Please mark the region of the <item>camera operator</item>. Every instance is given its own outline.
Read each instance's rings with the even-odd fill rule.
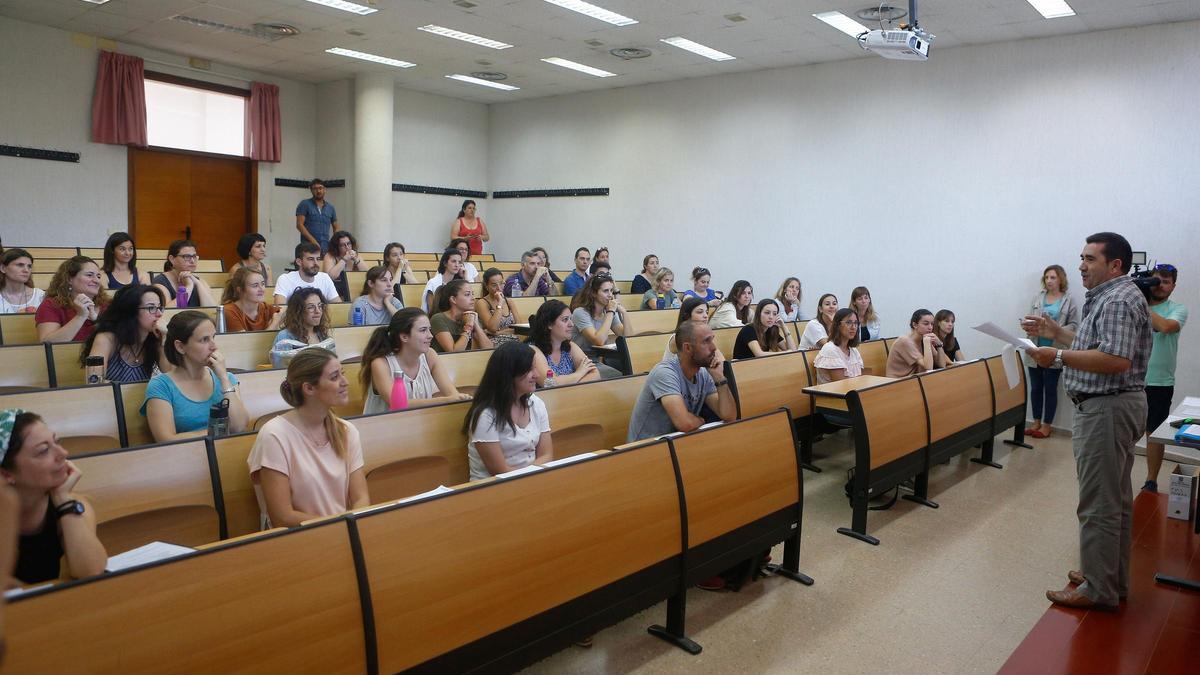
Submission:
[[[1079,268],[1086,292],[1082,318],[1074,335],[1044,316],[1029,316],[1023,321],[1027,332],[1072,345],[1070,350],[1041,347],[1026,350],[1041,367],[1064,367],[1064,386],[1075,407],[1073,426],[1073,446],[1079,484],[1080,569],[1066,575],[1077,588],[1045,592],[1051,603],[1077,608],[1113,610],[1128,593],[1132,508],[1131,473],[1134,461],[1133,448],[1145,430],[1147,403],[1144,391],[1147,366],[1152,344],[1150,314],[1145,297],[1129,276],[1132,252],[1128,241],[1118,233],[1104,232],[1087,237]]]
[[[1148,290],[1148,298],[1153,334],[1153,344],[1146,379],[1146,394],[1148,409],[1146,433],[1152,433],[1168,416],[1173,398],[1179,334],[1187,319],[1188,311],[1184,305],[1169,299],[1176,285],[1177,269],[1173,265],[1161,264],[1154,268],[1153,275],[1160,282]],[[1147,478],[1142,489],[1157,493],[1157,477],[1162,463],[1164,448],[1162,444],[1147,440]]]

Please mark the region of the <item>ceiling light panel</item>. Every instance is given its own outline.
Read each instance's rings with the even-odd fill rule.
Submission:
[[[544,1],[617,26],[624,26],[638,24],[637,20],[633,19],[581,0],[544,0]]]
[[[1065,0],[1027,0],[1043,17],[1048,19],[1074,16],[1075,12]]]
[[[519,87],[500,83],[460,74],[454,74],[444,76],[447,78],[459,81],[507,91],[519,90]]]
[[[736,57],[676,35],[676,37],[661,39],[660,41],[671,45],[697,54],[716,61],[723,61],[734,60]]]
[[[866,27],[854,20],[838,11],[829,11],[811,15],[832,27],[852,37],[856,37],[869,31]]]
[[[109,2],[109,0],[83,0],[84,2],[88,2],[88,3],[100,5]]]
[[[431,24],[417,28],[420,30],[442,36],[451,38],[474,44],[499,50],[513,47],[513,45],[486,38],[444,27]]]
[[[567,68],[598,77],[612,77],[617,75],[611,72],[589,66],[558,57],[542,58],[543,62],[562,67]]]
[[[415,63],[408,62],[363,52],[337,47],[324,50],[328,53],[349,57],[371,62],[402,68],[410,68],[415,66]]]
[[[377,9],[345,0],[307,0],[309,2],[360,15],[366,15],[374,13],[378,11]]]

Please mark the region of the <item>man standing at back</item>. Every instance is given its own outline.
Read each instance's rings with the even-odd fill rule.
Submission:
[[[1152,342],[1149,310],[1144,295],[1127,275],[1131,265],[1132,250],[1127,240],[1117,233],[1103,232],[1087,237],[1079,267],[1086,292],[1082,318],[1074,335],[1046,317],[1025,317],[1028,332],[1071,344],[1069,351],[1045,347],[1027,350],[1041,367],[1064,367],[1063,380],[1068,395],[1074,404],[1073,447],[1079,484],[1080,570],[1067,572],[1069,581],[1078,587],[1045,592],[1051,602],[1068,607],[1112,610],[1128,594],[1132,509],[1131,473],[1134,461],[1134,446],[1145,430],[1147,407],[1144,389]]]
[[[1172,265],[1157,265],[1153,275],[1158,278],[1159,284],[1152,289],[1149,302],[1153,332],[1153,347],[1149,361],[1146,383],[1146,394],[1148,409],[1146,433],[1150,434],[1165,421],[1169,414],[1173,398],[1178,347],[1180,332],[1188,317],[1188,310],[1184,305],[1169,299],[1175,288],[1178,270]],[[1142,489],[1157,493],[1157,479],[1162,463],[1164,451],[1164,445],[1147,440],[1146,454],[1147,462],[1147,479]]]
[[[724,421],[736,420],[736,406],[723,371],[725,359],[716,345],[713,331],[705,322],[685,321],[679,325],[675,333],[679,351],[678,355],[662,361],[651,370],[632,412],[626,440],[632,442],[671,433],[692,431],[704,424],[701,414],[705,404]]]
[[[326,187],[323,181],[319,179],[313,179],[309,186],[312,195],[311,199],[302,200],[298,205],[296,211],[296,227],[301,236],[301,242],[308,242],[318,245],[322,257],[328,250],[329,241],[333,233],[339,230],[336,211],[333,206],[325,201]]]

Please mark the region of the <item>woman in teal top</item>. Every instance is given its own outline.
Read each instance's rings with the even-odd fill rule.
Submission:
[[[1045,438],[1050,436],[1057,406],[1058,383],[1062,368],[1043,368],[1026,359],[1030,384],[1030,415],[1033,421],[1025,433],[1034,438]],[[1079,320],[1079,310],[1070,296],[1066,293],[1068,284],[1065,271],[1060,265],[1051,265],[1044,270],[1042,279],[1043,291],[1034,296],[1028,313],[1032,315],[1044,315],[1054,320],[1073,333]],[[1051,339],[1037,337],[1037,345],[1067,350],[1071,345],[1054,343]]]

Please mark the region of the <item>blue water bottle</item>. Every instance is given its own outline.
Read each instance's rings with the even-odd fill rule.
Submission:
[[[362,326],[364,322],[363,310],[361,306],[357,305],[353,307],[352,314],[352,326]]]

